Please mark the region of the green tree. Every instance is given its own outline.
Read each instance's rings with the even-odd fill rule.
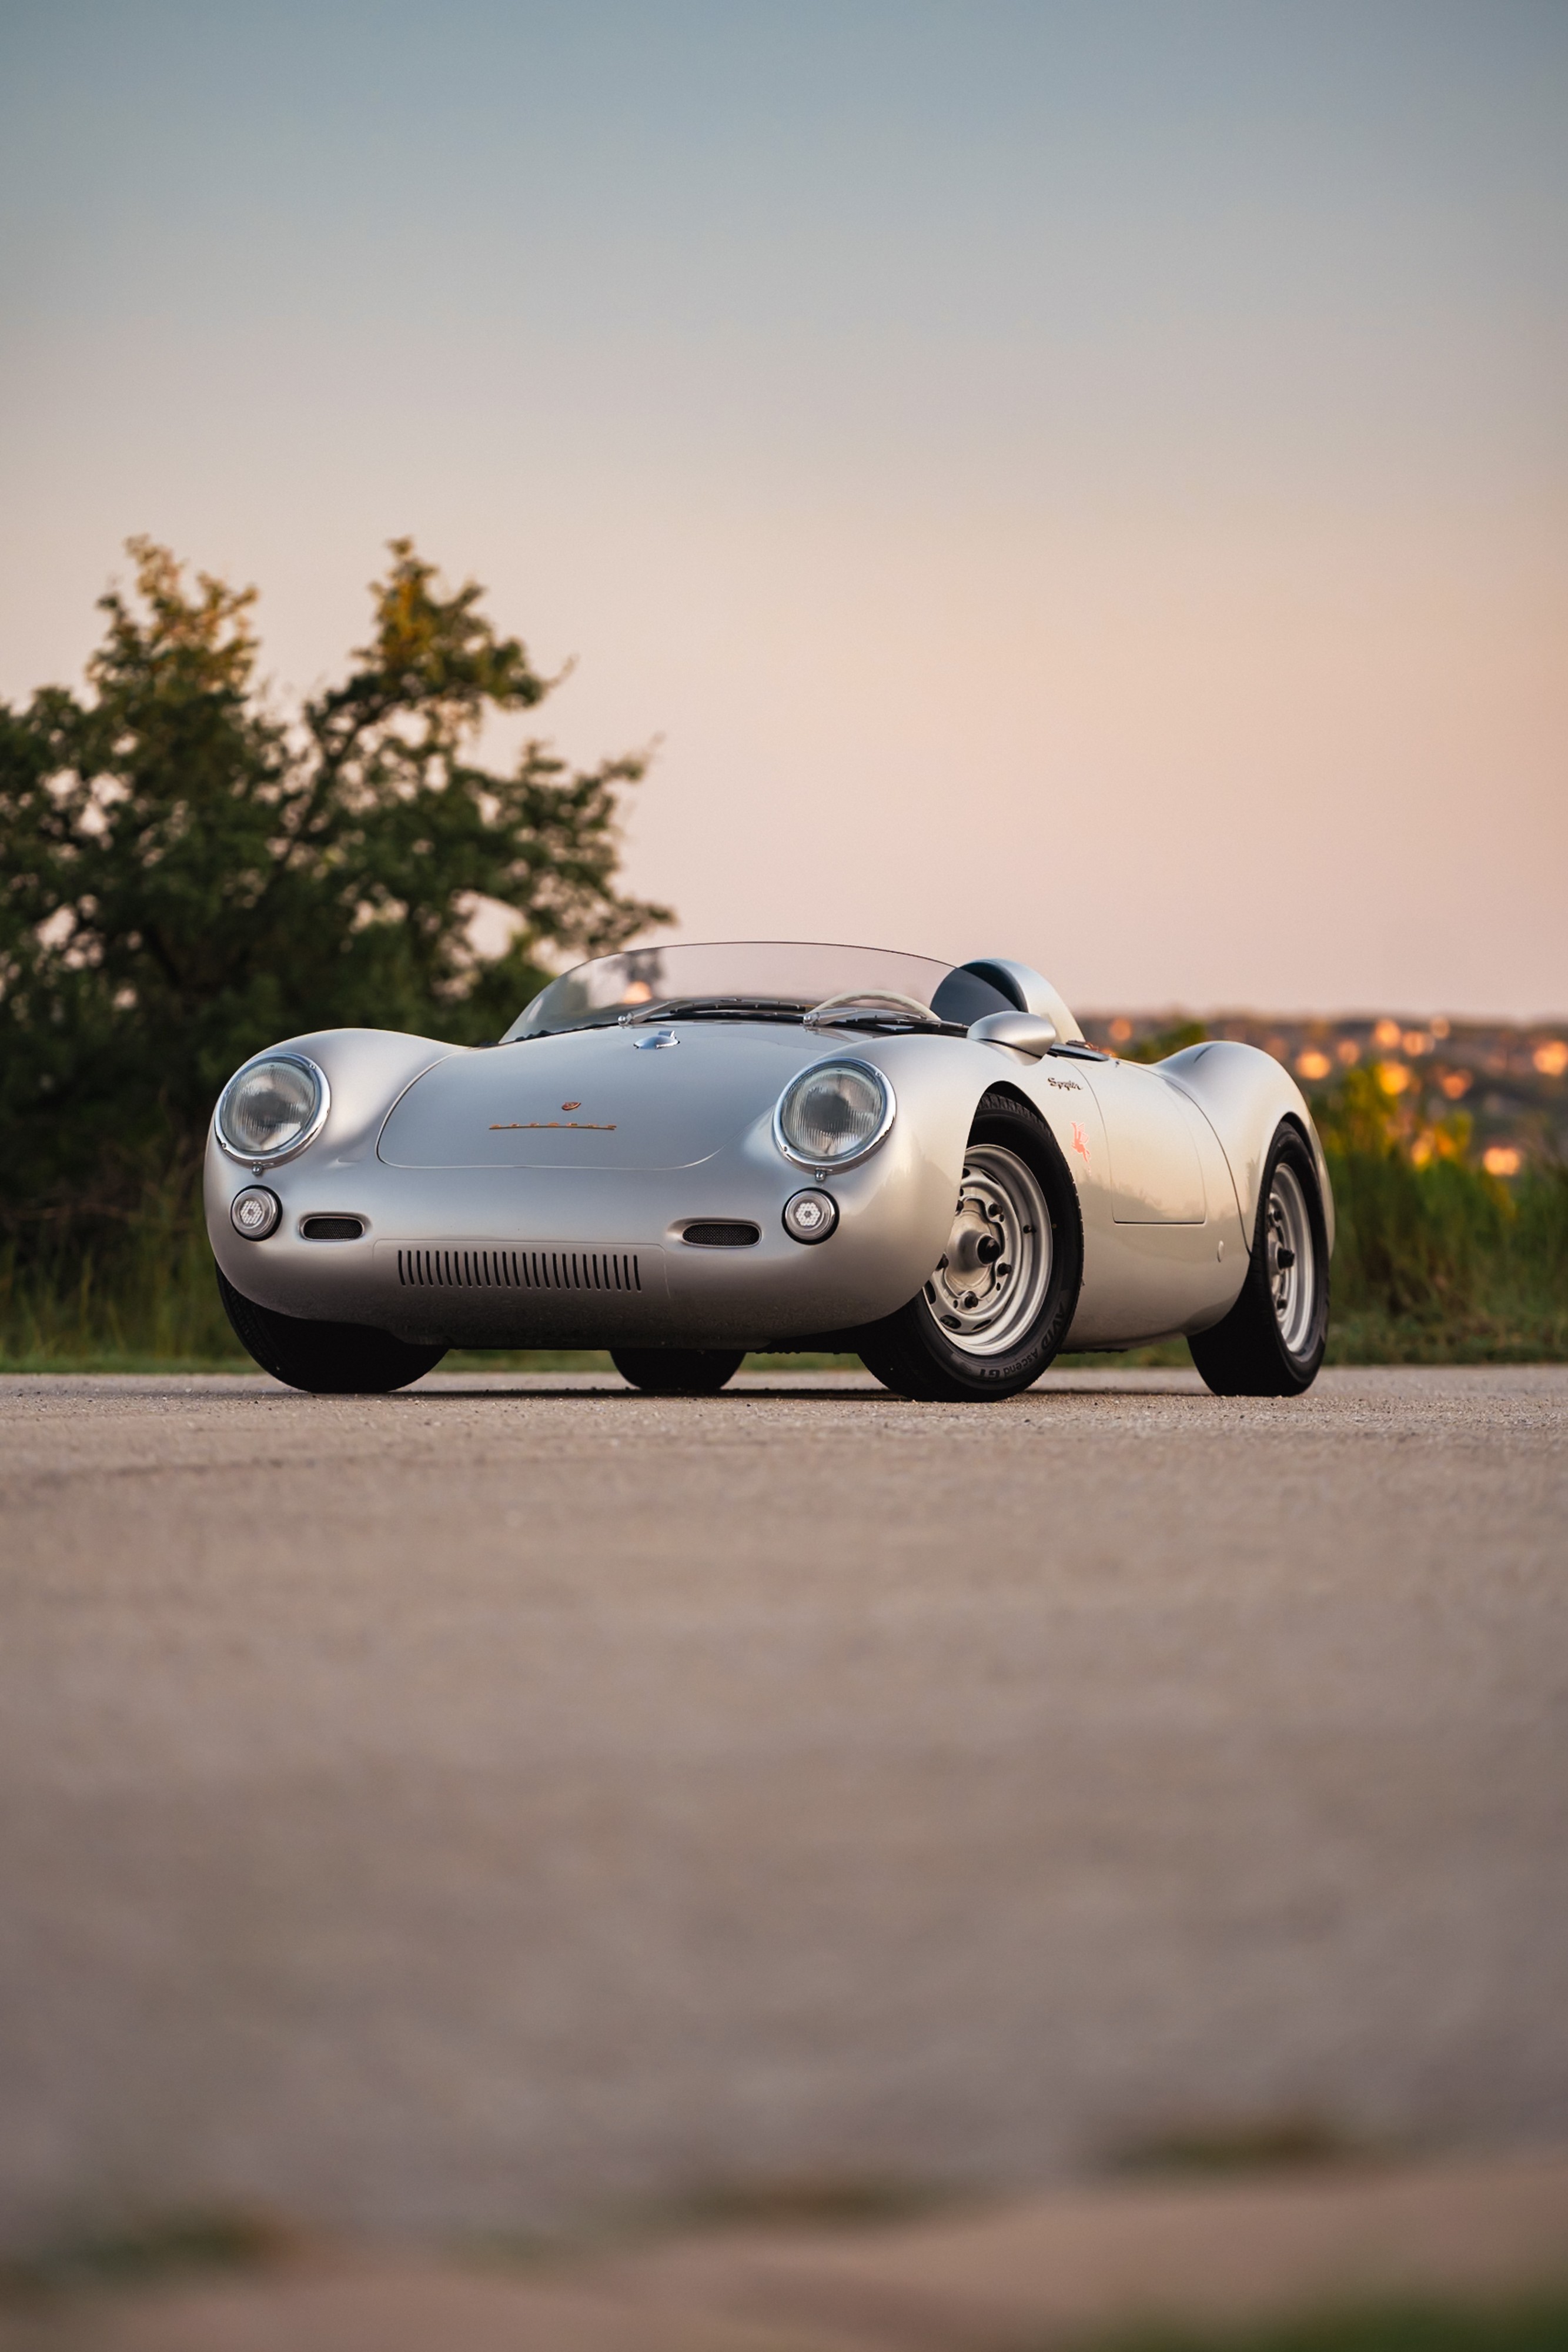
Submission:
[[[617,793],[644,772],[642,754],[576,772],[534,739],[504,773],[478,761],[478,736],[487,716],[531,710],[552,689],[517,639],[497,635],[472,583],[449,594],[407,541],[392,541],[388,575],[373,587],[373,632],[343,682],[289,713],[272,708],[257,688],[253,594],[202,573],[193,591],[167,550],[132,541],[136,590],[102,598],[108,633],[89,665],[88,697],[47,688],[18,709],[0,705],[0,1217],[13,1231],[42,1217],[123,1212],[145,1185],[194,1163],[214,1094],[237,1063],[275,1038],[324,1025],[373,1024],[468,1041],[497,1034],[540,982],[539,949],[604,951],[670,915],[618,891]],[[470,919],[478,899],[497,900],[517,918],[511,945],[492,957],[475,951]]]

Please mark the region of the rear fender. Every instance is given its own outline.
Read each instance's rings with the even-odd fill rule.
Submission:
[[[1217,1040],[1186,1048],[1155,1066],[1199,1108],[1220,1140],[1235,1185],[1246,1234],[1255,1233],[1265,1162],[1274,1136],[1282,1119],[1296,1126],[1310,1146],[1318,1176],[1330,1250],[1334,1243],[1335,1219],[1333,1193],[1322,1145],[1303,1096],[1288,1071],[1269,1054],[1241,1042]]]

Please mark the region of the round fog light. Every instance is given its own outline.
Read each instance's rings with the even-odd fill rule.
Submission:
[[[231,1206],[231,1221],[237,1233],[248,1239],[260,1240],[271,1234],[278,1223],[281,1214],[281,1205],[276,1195],[265,1187],[252,1186],[242,1190],[235,1197]]]
[[[800,1192],[791,1197],[783,1209],[782,1219],[786,1231],[797,1241],[807,1244],[820,1243],[829,1237],[836,1227],[839,1213],[836,1202],[824,1191],[812,1189]]]

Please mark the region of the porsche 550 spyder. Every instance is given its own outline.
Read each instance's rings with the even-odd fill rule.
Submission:
[[[336,1029],[287,1039],[243,1065],[216,1105],[205,1169],[205,1212],[229,1320],[256,1361],[306,1391],[387,1391],[421,1377],[450,1349],[602,1348],[633,1385],[668,1393],[716,1392],[751,1350],[852,1350],[886,1387],[917,1400],[989,1400],[1027,1389],[1062,1349],[1112,1350],[1184,1334],[1206,1383],[1219,1394],[1292,1395],[1312,1383],[1325,1348],[1333,1207],[1322,1148],[1299,1088],[1272,1057],[1239,1043],[1201,1043],[1145,1066],[1096,1050],[1049,982],[1018,961],[986,957],[956,967],[913,955],[831,945],[755,942],[641,948],[585,962],[550,982],[493,1046],[467,1048],[377,1029]]]

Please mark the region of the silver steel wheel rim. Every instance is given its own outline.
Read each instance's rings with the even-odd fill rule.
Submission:
[[[1040,1182],[1022,1160],[1000,1145],[974,1145],[967,1152],[955,1219],[947,1245],[923,1294],[926,1307],[948,1343],[966,1355],[988,1358],[1006,1354],[1019,1346],[1039,1316],[1052,1275],[1053,1238],[1049,1209]]]
[[[1315,1306],[1315,1263],[1312,1223],[1304,1189],[1295,1171],[1281,1163],[1273,1173],[1265,1215],[1266,1269],[1273,1307],[1283,1345],[1291,1355],[1301,1356],[1306,1352]]]

